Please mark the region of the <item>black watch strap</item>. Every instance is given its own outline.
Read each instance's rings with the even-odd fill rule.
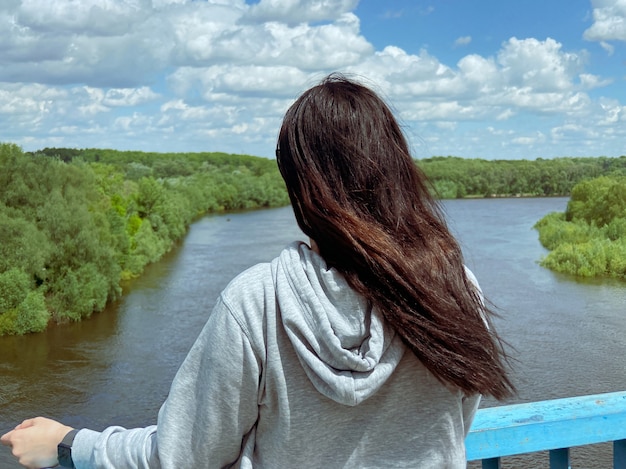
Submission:
[[[58,446],[58,462],[61,467],[75,469],[75,466],[73,462],[72,457],[71,451],[73,442],[75,437],[79,430],[77,429],[73,429],[67,433],[61,442]]]

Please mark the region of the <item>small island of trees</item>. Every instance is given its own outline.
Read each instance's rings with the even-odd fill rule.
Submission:
[[[600,277],[605,276],[626,279],[626,176],[616,177],[604,176],[581,182],[572,188],[571,198],[564,213],[553,212],[538,221],[535,226],[539,233],[539,238],[542,245],[551,251],[541,262],[542,265],[556,271],[582,277]]]

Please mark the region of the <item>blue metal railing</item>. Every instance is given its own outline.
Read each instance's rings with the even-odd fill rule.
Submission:
[[[482,469],[499,469],[501,457],[549,450],[550,469],[570,469],[569,452],[570,447],[607,442],[613,442],[613,469],[626,469],[626,391],[528,403],[481,409],[477,413],[466,442],[467,457],[469,461],[482,460]]]

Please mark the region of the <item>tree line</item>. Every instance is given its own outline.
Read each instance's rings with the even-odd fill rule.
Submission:
[[[626,176],[602,176],[597,178],[580,182],[573,189],[565,212],[553,212],[542,218],[535,226],[539,233],[539,238],[542,245],[552,251],[540,261],[542,265],[553,270],[582,277],[613,277],[626,280]]]
[[[24,152],[18,145],[0,142],[0,335],[43,331],[50,322],[76,321],[102,310],[106,303],[120,297],[122,281],[141,275],[147,264],[157,261],[183,237],[192,221],[208,213],[288,205],[289,200],[275,161],[252,156],[221,153],[158,153],[93,149],[48,148],[35,152]],[[568,158],[528,161],[462,159],[457,157],[435,157],[415,161],[430,180],[437,196],[444,198],[510,196],[543,196],[568,195],[577,183],[597,176],[626,177],[626,155],[619,158]],[[562,215],[551,215],[537,224],[543,244],[554,250],[544,261],[544,265],[556,269],[551,263],[570,265],[567,247],[557,248],[556,240],[566,240],[571,232],[606,230],[622,248],[626,221],[589,219],[587,229],[581,223],[597,210],[579,208],[598,203],[605,196],[583,197],[579,193],[591,190],[583,184],[573,192],[572,210]],[[611,272],[622,272],[623,252],[601,245]],[[590,267],[576,270],[577,276],[602,270]],[[595,186],[604,187],[609,183],[592,182],[593,194],[604,194]],[[595,253],[600,246],[595,240],[587,249]],[[607,201],[603,213],[614,214]],[[618,189],[611,189],[611,202],[617,196]]]
[[[51,320],[57,322],[76,321],[102,310],[106,304],[121,295],[121,281],[140,275],[146,265],[159,259],[182,238],[193,220],[207,213],[280,206],[290,203],[275,161],[252,156],[215,153],[180,154],[160,154],[106,150],[45,149],[34,153],[25,153],[15,144],[0,144],[0,335],[43,331]]]
[[[569,157],[550,159],[524,160],[499,160],[465,159],[451,156],[429,158],[417,160],[418,165],[429,179],[437,195],[442,198],[538,196],[568,196],[575,185],[581,181],[605,175],[626,175],[626,155],[618,158],[600,157]]]

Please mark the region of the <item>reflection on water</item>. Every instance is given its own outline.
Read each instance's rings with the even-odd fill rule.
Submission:
[[[127,284],[123,298],[86,322],[53,327],[39,335],[0,338],[0,431],[8,429],[23,419],[38,414],[60,419],[71,425],[100,429],[113,423],[133,427],[154,423],[160,404],[166,396],[174,374],[205,321],[220,291],[232,278],[247,267],[274,258],[284,245],[295,239],[305,239],[296,226],[290,208],[208,217],[193,225],[184,243],[159,263],[149,267],[143,276]],[[515,401],[529,401],[621,390],[626,389],[626,372],[621,357],[626,356],[625,284],[611,281],[577,281],[541,268],[536,262],[546,252],[540,245],[532,225],[547,212],[565,210],[566,199],[500,199],[447,201],[445,205],[451,227],[461,241],[469,267],[475,272],[487,297],[497,305],[502,316],[496,325],[515,349],[515,377],[521,391]],[[572,450],[578,467],[610,467],[610,446],[599,451],[593,447]],[[547,467],[547,455],[505,460],[504,467]],[[0,468],[19,467],[4,449],[0,453]],[[486,399],[484,405],[497,404]]]

